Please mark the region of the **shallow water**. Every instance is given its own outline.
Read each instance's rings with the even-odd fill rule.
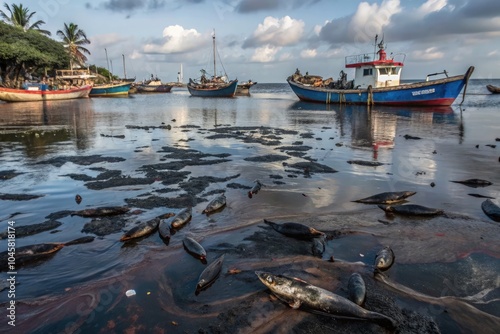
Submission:
[[[44,222],[50,213],[101,206],[127,205],[125,199],[146,198],[150,195],[173,198],[185,193],[174,184],[166,186],[160,183],[93,190],[66,175],[71,173],[98,176],[97,167],[120,171],[124,177],[144,177],[142,166],[168,162],[168,154],[161,152],[163,147],[188,148],[211,154],[228,153],[230,162],[182,168],[191,173],[184,181],[200,176],[232,178],[228,181],[213,182],[198,195],[203,201],[195,205],[191,222],[176,234],[167,247],[156,234],[125,246],[118,241],[123,231],[97,238],[93,243],[65,247],[47,261],[20,269],[17,276],[16,301],[45,299],[52,295],[65,301],[64,293],[105,280],[126,274],[151,254],[165,253],[165,261],[156,269],[160,274],[135,275],[110,294],[110,301],[106,306],[123,303],[124,289],[158,292],[173,281],[184,280],[186,284],[171,291],[180,308],[193,302],[208,304],[245,295],[260,286],[252,281],[249,287],[238,281],[232,289],[217,288],[217,294],[208,292],[195,299],[191,294],[203,265],[182,250],[182,236],[190,235],[201,241],[208,251],[223,252],[223,244],[238,245],[249,235],[259,230],[263,218],[292,221],[296,215],[313,217],[337,213],[372,212],[375,219],[393,221],[377,209],[351,201],[382,192],[412,190],[418,193],[408,200],[413,203],[442,209],[449,213],[465,215],[488,224],[498,238],[499,230],[480,209],[482,198],[470,197],[469,192],[500,198],[500,141],[500,95],[490,95],[485,87],[488,82],[500,86],[500,81],[471,80],[464,105],[435,109],[421,109],[374,107],[369,113],[364,106],[335,106],[299,102],[286,84],[259,84],[251,88],[252,95],[228,99],[207,99],[191,97],[185,89],[174,89],[170,94],[134,95],[128,98],[87,99],[41,103],[0,104],[0,171],[13,170],[21,174],[11,179],[1,180],[2,194],[35,194],[43,197],[27,201],[0,200],[1,231],[5,230],[10,219],[18,226]],[[458,262],[446,263],[431,258],[418,266],[402,263],[395,266],[391,279],[426,294],[440,296],[444,282],[455,282],[454,276],[475,277],[473,287],[464,283],[463,296],[475,294],[487,288],[499,289],[500,254],[495,247],[488,254],[470,255]],[[327,243],[327,251],[344,260],[370,263],[380,241],[377,236],[351,235]],[[281,162],[248,162],[245,158],[271,154],[288,155],[287,165],[304,160],[279,149],[298,143],[309,148],[304,155],[339,172],[333,174],[296,172]],[[66,242],[85,235],[80,231],[89,218],[67,216],[57,220],[63,223],[58,233],[46,232],[16,239],[16,247],[46,242]],[[126,161],[83,165],[68,162],[61,166],[39,163],[60,156],[96,156],[121,157]],[[216,190],[225,190],[228,201],[226,209],[207,217],[201,213]],[[96,312],[95,319],[86,322],[82,329],[109,327],[109,318],[118,323],[123,306],[116,306],[117,312]],[[156,207],[127,218],[126,231],[138,220],[143,221],[164,213],[180,211],[177,207]],[[142,294],[126,312],[151,312],[153,319],[142,324],[150,329],[164,311],[148,309],[147,298]],[[492,187],[472,188],[448,181],[473,178],[492,181]],[[241,132],[243,137],[209,139],[218,130],[230,127],[230,133]],[[347,160],[366,160],[387,163],[377,168],[349,164]],[[246,194],[257,178],[264,184],[261,191],[250,200]],[[497,301],[484,306],[484,312],[500,317]],[[71,315],[54,320],[53,330],[64,328]],[[455,328],[456,323],[445,319],[438,321],[442,330]],[[252,140],[263,139],[280,141],[277,145],[265,145]],[[477,277],[477,266],[489,268],[488,275]],[[196,325],[175,327],[179,332],[196,330]],[[7,293],[0,293],[0,303],[8,302]],[[428,271],[436,274],[435,279],[425,280]],[[236,183],[249,188],[226,187],[230,183]],[[404,134],[422,138],[420,140],[404,139]],[[84,199],[79,205],[75,201],[76,193]],[[229,258],[225,271],[237,260]],[[198,312],[198,308],[186,308],[185,313]],[[171,130],[156,128],[163,125],[171,125]],[[272,137],[260,127],[271,128]],[[163,188],[174,188],[171,192],[160,193]],[[129,125],[151,127],[137,130]],[[2,239],[0,251],[7,249]],[[360,251],[348,252],[354,245]],[[166,282],[157,282],[158,277],[164,277]]]

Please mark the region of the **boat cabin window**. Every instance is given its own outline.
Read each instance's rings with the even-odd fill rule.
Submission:
[[[379,68],[379,74],[382,75],[397,75],[397,68],[395,67],[388,67],[386,68]]]
[[[373,74],[373,69],[371,68],[365,68],[363,71],[363,76],[372,76]]]

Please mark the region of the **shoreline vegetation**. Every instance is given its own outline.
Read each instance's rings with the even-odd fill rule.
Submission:
[[[85,32],[74,23],[64,23],[64,27],[56,33],[60,40],[56,40],[50,37],[51,33],[40,28],[46,22],[39,20],[33,23],[30,21],[36,12],[30,12],[29,8],[20,5],[4,3],[3,10],[0,10],[0,61],[0,87],[26,89],[29,85],[46,84],[50,86],[59,87],[80,84],[70,80],[57,78],[56,74],[57,70],[95,69],[95,83],[106,83],[119,78],[111,75],[107,69],[87,64],[87,56],[92,53],[84,46],[91,43],[87,38]]]

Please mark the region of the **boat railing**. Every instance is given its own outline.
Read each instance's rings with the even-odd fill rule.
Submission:
[[[365,54],[352,55],[348,56],[345,57],[345,65],[355,64],[358,63],[362,63],[371,62],[375,60],[374,54]]]

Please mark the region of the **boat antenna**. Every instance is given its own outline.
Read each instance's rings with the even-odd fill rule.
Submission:
[[[213,40],[213,52],[214,68],[214,77],[218,76],[217,75],[216,68],[216,51],[215,34],[215,28],[213,31],[213,36],[212,34]]]
[[[376,53],[377,49],[376,51],[378,36],[378,34],[375,35],[374,51],[373,60],[377,59],[376,58]]]

